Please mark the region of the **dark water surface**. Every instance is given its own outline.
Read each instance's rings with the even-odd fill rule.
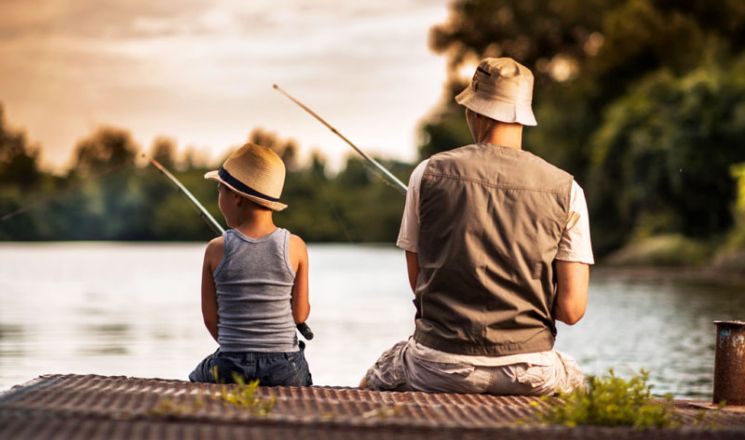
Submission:
[[[0,390],[49,373],[87,373],[185,379],[196,363],[217,347],[202,325],[198,293],[203,245],[181,244],[58,243],[52,244],[0,244]],[[656,393],[670,392],[679,397],[709,398],[712,387],[715,319],[743,319],[745,314],[745,289],[646,277],[638,279],[602,271],[593,276],[589,309],[585,318],[574,327],[559,326],[558,348],[576,358],[587,374],[605,373],[610,366],[623,376],[643,368],[650,370]],[[395,248],[348,245],[314,245],[310,247],[311,277],[311,325],[317,337],[308,344],[307,356],[316,385],[354,385],[384,349],[408,336],[413,328],[413,312],[402,253]]]

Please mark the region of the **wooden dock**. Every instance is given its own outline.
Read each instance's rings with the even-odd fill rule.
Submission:
[[[286,438],[299,439],[360,439],[403,438],[435,440],[456,438],[460,440],[495,438],[525,440],[535,438],[581,439],[612,438],[637,439],[745,439],[745,407],[716,410],[702,409],[704,402],[676,401],[674,409],[684,423],[680,428],[641,430],[626,428],[579,427],[571,428],[544,425],[538,422],[538,415],[549,404],[532,397],[445,394],[410,392],[375,392],[350,388],[320,387],[292,387],[260,388],[257,392],[262,403],[274,398],[277,402],[268,414],[262,415],[220,399],[221,386],[170,380],[81,375],[48,375],[0,394],[0,439],[7,439],[254,439]]]

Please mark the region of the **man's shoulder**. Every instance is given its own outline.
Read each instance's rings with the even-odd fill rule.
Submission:
[[[554,174],[570,178],[574,179],[573,178],[572,174],[554,164],[550,162],[544,158],[530,151],[526,150],[519,150],[522,151],[528,161],[535,165],[534,166],[542,168],[545,172]]]

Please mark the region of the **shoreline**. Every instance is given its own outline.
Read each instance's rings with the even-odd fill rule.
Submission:
[[[726,286],[745,286],[745,272],[724,269],[708,266],[703,267],[697,266],[655,266],[651,265],[629,266],[620,266],[600,263],[591,268],[591,277],[611,277],[624,280],[666,281],[702,283]]]

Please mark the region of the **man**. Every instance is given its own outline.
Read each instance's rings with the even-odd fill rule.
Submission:
[[[487,58],[480,63],[469,86],[455,100],[466,108],[465,116],[475,144],[440,153],[421,163],[411,175],[403,219],[397,245],[405,250],[410,284],[415,294],[415,335],[384,352],[359,385],[369,389],[502,394],[546,395],[583,386],[583,375],[573,359],[554,350],[555,319],[571,325],[582,319],[586,308],[590,264],[594,263],[590,242],[588,213],[583,192],[570,175],[522,149],[522,126],[537,125],[531,108],[533,77],[530,70],[509,58]]]

